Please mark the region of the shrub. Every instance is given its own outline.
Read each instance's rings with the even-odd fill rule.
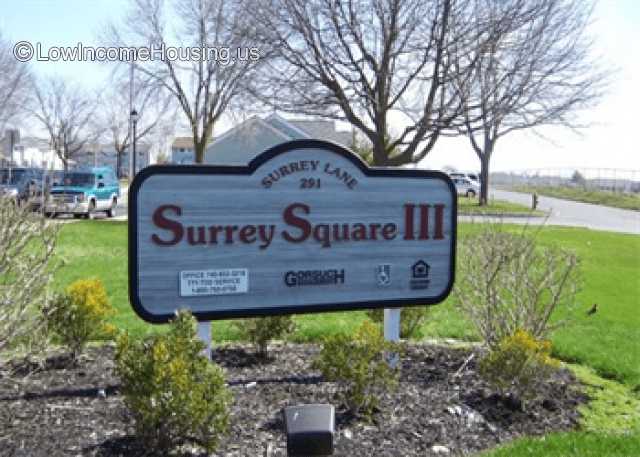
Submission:
[[[243,319],[235,322],[235,324],[244,335],[248,339],[254,344],[260,357],[267,359],[268,353],[268,344],[270,340],[283,338],[295,330],[295,324],[292,315],[285,315],[281,316],[273,316],[258,318]]]
[[[118,338],[116,354],[116,371],[121,380],[124,402],[133,418],[137,435],[143,444],[156,453],[167,453],[184,444],[191,443],[199,444],[209,452],[214,451],[222,434],[228,431],[228,411],[231,395],[226,387],[222,369],[202,355],[205,346],[196,336],[196,322],[189,312],[183,311],[172,321],[168,334],[155,335],[145,340],[132,340],[125,332]]]
[[[535,397],[537,387],[543,382],[547,381],[559,365],[558,361],[551,357],[551,342],[536,340],[531,334],[523,330],[517,330],[514,335],[506,337],[479,362],[479,374],[504,396],[510,395],[524,401]]]
[[[62,294],[58,294],[54,300],[43,310],[48,330],[58,337],[63,345],[69,348],[72,359],[75,361],[90,339],[113,333],[115,328],[106,322],[106,318],[115,313],[109,302],[105,288],[99,279],[86,279],[76,281],[69,285]]]
[[[544,339],[552,329],[566,323],[566,319],[556,320],[552,326],[550,320],[553,313],[560,305],[566,309],[565,317],[570,315],[579,283],[578,259],[574,253],[554,246],[540,246],[535,235],[528,235],[526,226],[521,233],[511,233],[503,231],[500,224],[486,224],[477,234],[464,237],[459,246],[457,283],[454,292],[459,307],[488,346],[493,348],[508,336],[514,335],[518,329],[523,329],[538,339]]]
[[[400,320],[400,338],[419,338],[423,336],[422,331],[422,324],[426,321],[430,307],[424,306],[413,306],[411,307],[402,308]],[[367,316],[374,322],[380,324],[384,321],[384,309],[371,309],[367,311]]]
[[[379,327],[365,320],[354,335],[338,334],[325,339],[321,352],[313,364],[315,369],[319,369],[326,380],[341,384],[342,389],[340,393],[342,403],[355,415],[363,415],[369,418],[378,407],[380,393],[396,387],[399,373],[397,369],[391,368],[385,358],[387,354],[393,352],[397,353],[401,352],[401,347],[396,343],[385,341]]]
[[[41,330],[43,322],[39,311],[49,300],[48,288],[54,269],[52,261],[59,227],[38,214],[32,213],[27,204],[18,207],[12,198],[0,198],[0,351],[10,347],[14,349],[19,342],[29,344],[42,341]]]

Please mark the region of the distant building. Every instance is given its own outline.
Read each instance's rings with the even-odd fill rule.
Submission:
[[[171,151],[170,162],[178,164],[189,164],[194,163],[194,143],[192,137],[176,137],[173,142],[171,146]]]
[[[299,139],[320,139],[336,143],[349,148],[353,140],[353,136],[351,132],[336,130],[335,121],[317,120],[292,120],[286,119],[276,114],[263,118],[254,116],[232,128],[212,141],[207,148],[205,153],[204,162],[210,164],[220,164],[243,165],[265,150],[278,144]],[[194,149],[192,137],[178,137],[173,141],[171,162],[178,164],[189,164],[194,163]]]
[[[336,130],[335,121],[317,120],[292,120],[286,119],[276,114],[272,114],[265,119],[255,116],[231,129],[213,141],[208,147],[205,154],[205,162],[212,164],[225,164],[242,165],[246,164],[263,151],[281,143],[301,139],[320,139],[336,143],[348,148],[354,139],[351,132]]]
[[[70,162],[70,168],[102,167],[106,166],[111,168],[116,172],[117,162],[117,156],[115,148],[110,144],[92,144],[86,146],[83,151],[76,153]],[[140,143],[136,145],[136,170],[139,171],[151,163],[150,153],[151,147],[148,143]],[[129,151],[126,149],[121,158],[121,170],[123,176],[127,176],[129,169]]]
[[[62,169],[62,161],[60,160],[47,139],[27,136],[22,138],[18,130],[8,130],[4,132],[0,147],[0,166],[5,167],[11,165],[19,167],[29,167],[51,169]],[[10,151],[13,146],[13,155]]]

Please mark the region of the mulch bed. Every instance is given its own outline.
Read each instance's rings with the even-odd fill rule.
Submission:
[[[523,435],[535,435],[574,428],[578,419],[577,406],[587,399],[578,391],[574,377],[566,370],[559,372],[553,382],[545,384],[540,400],[528,406],[525,413],[515,405],[496,396],[478,376],[474,357],[465,365],[472,351],[442,346],[417,344],[409,346],[403,361],[399,389],[382,397],[380,411],[371,423],[356,420],[339,407],[336,411],[335,456],[423,456],[472,453]],[[92,456],[141,455],[140,448],[132,434],[132,427],[118,391],[118,380],[113,373],[113,346],[90,348],[77,367],[69,367],[62,356],[50,357],[42,367],[14,364],[12,374],[0,371],[0,456]],[[270,347],[271,360],[264,362],[254,357],[250,348],[242,345],[231,345],[215,350],[214,359],[225,369],[234,400],[231,415],[232,430],[214,456],[286,456],[281,409],[285,406],[307,403],[336,403],[337,385],[322,380],[320,373],[312,370],[309,365],[320,349],[314,345],[281,344]]]

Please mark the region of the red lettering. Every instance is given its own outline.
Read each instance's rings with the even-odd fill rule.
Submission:
[[[232,226],[226,226],[224,227],[225,231],[225,243],[228,244],[232,244],[233,242],[233,232],[237,230],[239,226],[234,225]]]
[[[333,224],[333,238],[337,241],[348,241],[349,239],[349,224]]]
[[[435,209],[435,226],[434,239],[444,239],[444,227],[443,225],[444,207],[443,203],[434,205]]]
[[[405,229],[404,240],[411,240],[415,239],[414,236],[414,211],[415,205],[411,204],[404,204],[405,212]]]
[[[381,224],[375,223],[371,223],[370,225],[369,223],[370,233],[370,239],[373,240],[377,240],[376,230],[378,230],[381,226]]]
[[[321,243],[322,247],[330,247],[330,229],[329,225],[325,224],[318,224],[314,229],[314,237],[317,241]]]
[[[217,244],[218,242],[217,237],[218,233],[224,230],[224,226],[210,226],[209,229],[209,244]]]
[[[255,233],[256,235],[256,227],[252,225],[247,225],[243,227],[242,227],[239,233],[239,235],[240,241],[247,244],[255,242],[256,240]]]
[[[429,223],[429,215],[428,210],[431,205],[427,204],[419,204],[420,210],[420,225],[419,240],[425,240],[429,239],[428,227]]]
[[[187,240],[190,245],[202,244],[206,244],[206,227],[202,226],[196,227],[191,226],[187,228]],[[198,239],[196,241],[194,232],[197,228]]]
[[[312,228],[311,224],[305,219],[298,217],[294,214],[294,211],[299,209],[305,214],[310,214],[310,208],[308,205],[301,203],[293,203],[285,208],[283,215],[283,219],[286,224],[299,229],[301,233],[298,237],[293,236],[286,230],[282,232],[283,238],[287,241],[296,243],[305,241],[310,236]]]
[[[156,234],[152,234],[151,238],[154,243],[163,246],[169,246],[174,245],[180,242],[184,234],[184,229],[181,223],[177,221],[168,218],[164,216],[165,211],[173,211],[177,216],[181,216],[182,210],[179,206],[171,205],[160,205],[154,212],[152,218],[153,223],[159,228],[173,232],[173,238],[165,241]]]
[[[395,239],[396,235],[397,226],[393,223],[388,223],[383,226],[382,233],[382,235],[385,240],[391,240]]]
[[[351,235],[353,240],[356,241],[366,240],[367,239],[367,235],[366,226],[362,223],[355,223],[353,226],[353,230]]]

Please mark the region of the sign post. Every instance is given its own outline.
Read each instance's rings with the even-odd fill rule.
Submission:
[[[144,169],[133,179],[129,199],[129,286],[131,303],[138,315],[149,322],[164,323],[171,319],[177,309],[189,309],[200,322],[221,319],[300,313],[436,304],[446,298],[454,285],[456,224],[456,191],[451,181],[444,173],[411,169],[368,168],[355,154],[335,144],[316,140],[299,140],[279,145],[259,155],[246,166],[152,166]],[[387,309],[384,321],[394,322],[395,333],[386,337],[398,339],[400,309]],[[211,333],[201,325],[201,336],[209,338]]]
[[[207,321],[199,321],[197,328],[197,335],[200,340],[205,344],[204,354],[209,360],[211,357],[212,343],[211,326],[211,322]]]
[[[400,339],[401,317],[401,308],[385,308],[383,313],[384,321],[383,319],[384,336],[385,340],[389,341],[398,342]],[[398,355],[394,353],[389,355],[389,364],[393,369],[398,364]]]

